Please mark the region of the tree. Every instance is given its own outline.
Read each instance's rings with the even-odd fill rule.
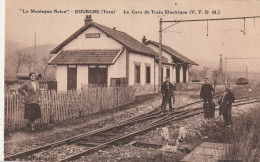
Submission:
[[[196,67],[191,67],[188,72],[189,72],[189,76],[192,82],[192,80],[199,80],[200,78],[198,77],[200,77],[198,69],[194,68]]]
[[[35,60],[33,54],[27,53],[25,56],[25,61],[26,59],[25,64],[28,68],[29,70],[29,72],[32,72],[32,67],[34,66],[35,62]]]
[[[221,67],[217,67],[216,69],[212,71],[212,79],[215,81],[216,80],[218,84],[223,84],[224,82],[224,75],[221,69],[219,68]]]
[[[204,66],[203,67],[202,71],[201,69],[199,73],[201,78],[203,79],[207,77],[208,72],[210,69],[210,67]]]
[[[16,70],[16,74],[20,73],[19,72],[20,67],[26,63],[26,56],[25,58],[26,54],[22,51],[20,50],[16,50],[16,51],[13,56],[12,58],[13,60],[14,65],[15,63]]]
[[[46,75],[46,74],[48,67],[48,61],[49,61],[48,57],[43,57],[41,60],[43,64],[43,66],[41,66],[43,73],[44,78]]]

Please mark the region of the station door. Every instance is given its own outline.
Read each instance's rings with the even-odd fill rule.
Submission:
[[[67,74],[68,78],[67,76],[67,90],[76,90],[77,88],[77,68],[76,66],[74,67],[68,67]]]

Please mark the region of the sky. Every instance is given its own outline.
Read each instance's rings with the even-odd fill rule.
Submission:
[[[76,13],[76,10],[98,10],[100,13],[91,13],[94,21],[100,24],[110,27],[116,27],[117,30],[123,31],[141,41],[144,34],[148,40],[159,41],[159,19],[170,20],[204,19],[255,16],[260,16],[260,0],[195,0],[197,1],[178,0],[82,0],[0,0],[0,7],[1,18],[0,25],[0,38],[1,60],[0,64],[1,74],[1,81],[3,81],[3,64],[4,42],[14,42],[26,47],[34,45],[34,35],[36,31],[37,45],[41,45],[52,44],[57,45],[59,44],[84,25],[84,17],[90,13]],[[219,55],[222,54],[224,58],[233,58],[243,57],[260,58],[260,19],[246,19],[246,26],[245,35],[243,34],[244,20],[208,21],[208,37],[207,34],[207,22],[185,22],[179,23],[169,28],[163,32],[162,37],[163,44],[168,45],[182,54],[200,64],[200,67],[207,66],[217,67],[219,63]],[[260,59],[246,60],[228,60],[228,70],[245,71],[245,65],[248,64],[248,72],[260,72]],[[31,13],[31,10],[43,10],[54,11],[54,9],[68,11],[65,13],[51,13],[47,14],[41,13]],[[1,131],[0,138],[0,159],[2,159],[3,143],[1,143],[3,135],[3,131]],[[164,13],[165,10],[178,11],[179,14],[168,14]],[[113,11],[113,14],[101,13],[101,10]],[[163,29],[173,24],[174,23],[163,23]],[[212,10],[217,10],[218,14],[212,14]],[[191,10],[195,10],[196,14],[189,13]],[[205,9],[209,11],[209,14],[205,14]],[[129,12],[129,14],[124,14],[124,10]],[[198,14],[201,9],[204,14]],[[186,14],[180,14],[180,11],[188,13]],[[150,13],[146,15],[145,10],[149,11]],[[153,14],[151,10],[159,12]],[[1,86],[1,92],[3,92],[3,86]],[[2,99],[0,106],[3,107]],[[5,113],[1,112],[2,116]]]
[[[116,27],[116,29],[127,33],[140,41],[144,34],[149,41],[149,39],[159,41],[159,18],[161,17],[165,20],[209,19],[214,18],[244,17],[247,16],[260,16],[260,1],[245,1],[247,0],[227,1],[222,0],[218,1],[211,0],[199,1],[160,0],[134,0],[130,1],[124,0],[111,0],[109,1],[95,0],[20,0],[8,0],[6,3],[5,40],[16,42],[25,46],[34,46],[35,32],[37,45],[52,44],[59,44],[84,25],[84,17],[90,13],[75,13],[80,10],[98,10],[100,13],[92,13],[93,20],[98,23],[110,27]],[[182,54],[200,64],[200,67],[207,66],[217,67],[219,63],[220,53],[224,58],[239,57],[260,57],[260,18],[256,19],[245,19],[245,35],[241,32],[244,28],[244,20],[208,21],[208,37],[207,34],[207,22],[181,22],[169,28],[163,32],[162,37],[163,43],[171,47]],[[244,71],[247,63],[249,71],[259,72],[260,68],[260,60],[228,60],[228,70],[233,70]],[[167,14],[164,10],[188,12],[186,14]],[[52,13],[31,13],[31,10],[37,10],[52,11]],[[68,11],[65,13],[53,13],[54,9],[59,10]],[[101,10],[114,11],[114,14],[106,13],[101,13]],[[174,23],[163,23],[163,28],[167,27]],[[216,10],[220,14],[212,14],[212,10]],[[196,14],[189,13],[191,10],[195,10]],[[209,11],[209,14],[205,14],[205,9]],[[204,14],[198,14],[200,9]],[[145,10],[151,12],[146,15]],[[123,13],[129,11],[128,15]],[[155,10],[153,14],[151,10]],[[162,15],[159,11],[163,12]]]

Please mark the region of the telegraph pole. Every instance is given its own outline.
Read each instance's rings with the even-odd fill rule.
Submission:
[[[220,71],[222,74],[223,70],[222,57],[222,54],[220,54]]]
[[[232,60],[236,59],[249,60],[259,60],[260,58],[225,58],[225,84],[227,84],[227,59],[234,59]],[[246,74],[248,78],[248,69],[246,64]]]
[[[225,79],[225,84],[227,84],[227,58],[225,58],[225,75],[224,73]]]
[[[159,78],[158,83],[158,90],[161,91],[160,88],[162,77],[161,79],[162,75],[161,72],[162,72],[161,68],[162,70],[162,18],[160,18],[159,25],[159,65],[158,70],[159,68],[159,72],[158,75],[159,73],[158,80]]]
[[[159,37],[159,78],[159,86],[161,83],[161,61],[162,53],[161,55],[162,37],[162,31],[167,29],[178,23],[185,22],[201,22],[206,21],[207,23],[207,37],[208,35],[208,22],[211,21],[215,21],[232,20],[238,20],[243,19],[244,21],[243,25],[244,29],[243,31],[245,36],[246,25],[245,27],[245,25],[246,21],[244,20],[249,19],[253,19],[260,18],[260,16],[252,16],[248,17],[238,17],[224,18],[206,19],[200,19],[182,20],[177,20],[163,21],[161,17],[159,23],[160,24]],[[234,59],[232,58],[225,58],[225,83],[227,83],[227,59]],[[162,23],[176,23],[174,24],[169,26],[163,29],[162,28]],[[241,59],[240,57],[239,59]],[[247,57],[246,59],[248,59]]]
[[[34,74],[35,72],[35,68],[36,54],[36,31],[35,34],[35,38],[34,51],[34,59],[33,57],[34,63]]]
[[[248,80],[248,65],[246,63],[246,77]]]

